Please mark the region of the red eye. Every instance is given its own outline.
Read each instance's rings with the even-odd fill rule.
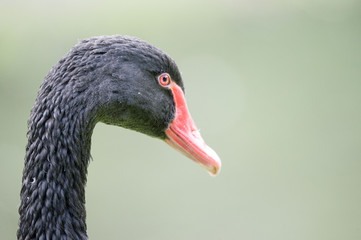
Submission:
[[[161,86],[166,86],[170,84],[171,78],[169,74],[168,73],[164,73],[158,76],[158,81]]]

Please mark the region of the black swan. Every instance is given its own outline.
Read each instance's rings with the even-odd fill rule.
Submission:
[[[40,239],[87,239],[86,226],[85,197],[84,190],[90,153],[91,137],[94,126],[99,121],[137,131],[164,141],[207,169],[214,176],[220,171],[221,162],[216,153],[205,144],[188,111],[183,92],[184,88],[180,73],[174,61],[162,51],[146,42],[133,37],[116,35],[97,37],[83,40],[72,48],[51,70],[41,86],[29,120],[28,138],[22,182],[19,227],[16,235],[20,240]]]

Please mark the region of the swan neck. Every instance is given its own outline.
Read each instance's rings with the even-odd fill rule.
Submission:
[[[18,239],[87,239],[86,229],[85,190],[87,168],[90,156],[91,135],[96,122],[94,111],[87,110],[93,108],[73,99],[73,107],[68,107],[71,101],[63,99],[61,103],[55,104],[51,101],[42,100],[40,93],[29,120],[28,141],[26,149],[25,163],[22,182],[20,213],[20,220],[18,234]]]

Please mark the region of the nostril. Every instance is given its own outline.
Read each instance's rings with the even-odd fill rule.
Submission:
[[[198,130],[192,130],[192,135],[196,137],[200,137],[200,129],[196,129]]]

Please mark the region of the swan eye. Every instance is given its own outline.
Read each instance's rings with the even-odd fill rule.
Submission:
[[[164,73],[158,76],[158,81],[160,85],[164,87],[169,85],[171,80],[171,78],[169,74],[168,73]]]

